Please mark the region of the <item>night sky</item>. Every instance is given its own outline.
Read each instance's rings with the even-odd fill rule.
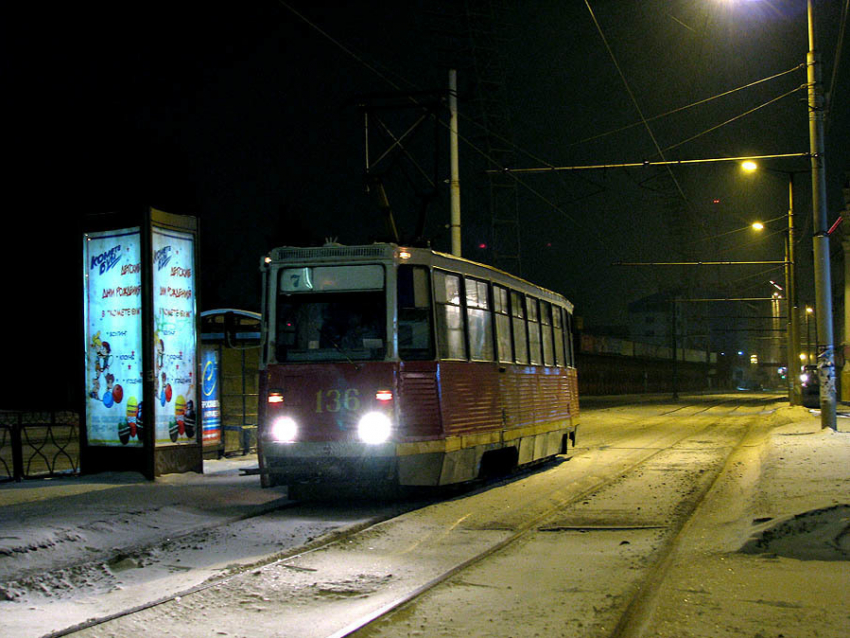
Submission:
[[[81,224],[85,214],[155,208],[199,217],[202,229],[201,306],[259,309],[259,259],[274,245],[318,245],[331,236],[348,245],[384,238],[383,218],[365,189],[363,116],[357,105],[379,93],[446,91],[448,66],[459,67],[460,155],[465,257],[492,262],[486,169],[494,167],[481,136],[483,117],[474,100],[487,86],[469,62],[467,32],[458,21],[453,46],[446,48],[445,8],[459,2],[329,2],[168,3],[156,1],[3,8],[0,22],[4,95],[4,219],[12,221],[4,236],[4,330],[13,378],[0,395],[0,408],[67,406],[72,402],[81,349]],[[795,92],[744,117],[739,116],[805,84],[803,69],[690,109],[683,107],[792,69],[806,60],[805,0],[591,0],[597,28],[585,1],[507,0],[498,57],[479,56],[478,64],[497,70],[511,124],[507,132],[517,167],[564,166],[657,160],[659,146],[668,160],[808,151],[805,92]],[[684,270],[614,266],[618,261],[782,259],[782,220],[760,239],[741,229],[757,218],[772,219],[786,214],[786,176],[768,172],[745,178],[732,163],[668,170],[652,168],[517,176],[523,276],[570,297],[587,326],[623,323],[627,304],[693,274]],[[449,250],[448,133],[439,124],[419,130],[408,148],[428,174],[435,165],[439,178],[434,188],[403,160],[380,168],[402,235],[412,237],[422,202],[428,200],[426,236],[437,250]],[[830,224],[843,207],[840,185],[850,165],[847,152],[849,80],[846,52],[833,79],[844,0],[815,2],[825,85],[833,89],[827,132]],[[809,174],[796,175],[801,303],[813,302],[811,266],[811,200]],[[701,272],[697,284],[727,284],[737,295],[768,296],[767,281],[782,274],[762,268]],[[763,165],[779,171],[806,171],[807,160],[773,160]],[[411,121],[411,109],[384,113],[398,135]]]

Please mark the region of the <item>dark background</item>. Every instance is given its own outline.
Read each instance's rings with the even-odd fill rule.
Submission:
[[[472,65],[468,24],[460,20],[447,29],[446,18],[462,2],[328,2],[169,3],[156,1],[137,4],[110,3],[2,8],[1,29],[5,165],[3,254],[5,359],[12,376],[0,395],[0,408],[65,406],[77,399],[73,383],[83,351],[81,324],[81,230],[85,214],[153,208],[199,217],[202,229],[201,308],[235,307],[259,311],[259,263],[262,255],[277,245],[317,245],[331,237],[350,245],[385,238],[382,216],[364,188],[364,131],[359,102],[377,92],[446,91],[448,67],[459,67],[460,155],[465,257],[493,263],[486,169],[497,166],[480,139],[488,120],[474,102],[487,89],[483,78],[497,77],[510,124],[506,131],[517,166],[566,166],[651,160],[682,159],[808,151],[805,92],[797,92],[713,131],[707,131],[804,84],[804,69],[711,102],[650,121],[651,135],[642,121],[802,65],[807,50],[805,0],[593,0],[596,25],[585,2],[506,0],[504,18],[491,23],[502,35],[496,52],[480,52]],[[742,229],[753,220],[781,217],[787,210],[786,176],[767,172],[744,178],[734,162],[671,170],[648,168],[518,176],[521,275],[570,297],[587,326],[623,324],[628,303],[680,281],[721,285],[739,295],[768,296],[767,280],[782,273],[767,267],[702,271],[614,266],[618,261],[782,259],[782,219],[759,238]],[[432,193],[403,162],[387,167],[383,178],[402,233],[412,235],[423,195],[429,195],[426,235],[436,249],[449,251],[448,132],[439,126],[416,134],[409,147],[429,173],[436,158],[439,180]],[[825,87],[832,90],[826,137],[830,224],[844,207],[840,185],[849,169],[846,58],[835,70],[844,0],[815,2]],[[797,175],[801,303],[812,303],[810,177]],[[808,160],[772,160],[762,164],[778,171],[806,171]],[[385,113],[400,133],[410,121],[410,110]],[[491,2],[471,2],[472,8],[489,9]]]

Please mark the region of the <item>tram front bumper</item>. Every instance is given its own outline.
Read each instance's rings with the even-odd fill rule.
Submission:
[[[396,479],[396,453],[395,444],[389,443],[371,445],[358,442],[310,442],[280,443],[272,441],[264,441],[263,448],[264,471],[272,476],[275,484],[285,484],[308,481],[392,481]]]

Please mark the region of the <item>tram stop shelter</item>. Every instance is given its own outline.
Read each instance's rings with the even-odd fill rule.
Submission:
[[[256,452],[258,409],[259,364],[261,341],[261,317],[259,313],[236,309],[224,308],[201,312],[201,377],[203,420],[203,446],[205,459]]]

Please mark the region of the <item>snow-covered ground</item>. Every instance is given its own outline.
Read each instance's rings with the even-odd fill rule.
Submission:
[[[148,572],[152,588],[164,572],[179,585],[181,573],[193,584],[199,577],[219,573],[232,564],[244,564],[340,528],[359,524],[376,514],[371,507],[335,519],[332,510],[317,510],[290,523],[282,535],[280,521],[289,517],[285,508],[258,528],[251,515],[287,505],[286,489],[261,490],[257,476],[240,474],[240,470],[256,466],[256,458],[207,462],[205,475],[168,475],[151,484],[137,475],[114,474],[0,485],[0,636],[37,636],[103,613],[100,600],[111,597],[111,605],[130,604],[141,583],[125,586],[121,579],[149,563],[157,568]],[[745,448],[704,506],[698,523],[684,537],[668,582],[658,597],[652,635],[683,636],[850,636],[850,443],[850,433],[821,430],[818,416],[801,408],[781,407],[770,435]],[[42,621],[45,616],[64,616],[58,625]],[[731,613],[737,604],[747,608],[743,627],[740,612]],[[586,412],[585,425],[593,426],[593,411]],[[208,540],[220,532],[226,536],[209,545]],[[848,419],[840,418],[840,430],[848,430]],[[215,556],[200,550],[215,545]]]
[[[103,618],[121,610],[135,608],[190,589],[213,577],[223,576],[269,557],[307,545],[320,537],[398,514],[416,504],[357,503],[341,508],[319,504],[298,504],[288,499],[286,488],[261,489],[255,455],[205,462],[205,474],[170,474],[151,482],[134,473],[111,473],[0,485],[0,638],[37,637],[83,623],[90,618]]]
[[[564,511],[563,518],[525,541],[468,570],[448,586],[434,590],[402,614],[400,621],[381,624],[364,633],[371,638],[399,638],[403,636],[574,637],[595,636],[694,638],[846,638],[850,632],[850,421],[842,418],[838,432],[821,429],[819,415],[778,403],[765,408],[760,418],[767,427],[754,431],[734,453],[668,554],[658,587],[639,588],[637,597],[649,592],[621,627],[614,629],[637,585],[654,577],[647,560],[663,533],[671,485],[687,474],[688,456],[705,452],[700,440],[640,472],[642,478],[631,475],[600,490],[585,501]],[[614,410],[584,419],[594,425],[599,420],[617,428],[629,427]],[[577,456],[568,465],[584,461]],[[693,463],[697,473],[704,465]]]

